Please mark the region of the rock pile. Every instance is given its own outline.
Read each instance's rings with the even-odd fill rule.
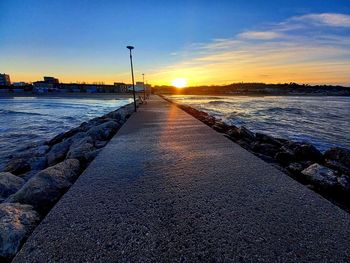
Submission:
[[[323,154],[311,144],[304,142],[296,142],[284,139],[274,137],[260,133],[255,133],[243,126],[239,127],[232,125],[228,125],[221,121],[216,119],[208,114],[186,105],[181,105],[174,103],[180,108],[227,137],[264,160],[270,163],[295,179],[328,198],[350,211],[350,150],[338,147],[330,149]],[[170,99],[162,97],[166,100],[173,103]]]
[[[128,118],[133,111],[133,104],[129,104],[117,110],[83,123],[80,126],[58,135],[49,141],[24,147],[10,157],[4,171],[0,173],[0,260],[10,260],[16,253],[21,245],[41,219],[70,187],[81,173],[115,134]]]

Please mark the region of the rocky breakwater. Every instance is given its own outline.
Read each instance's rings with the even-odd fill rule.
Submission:
[[[129,104],[115,111],[81,124],[80,126],[58,135],[49,141],[36,145],[31,145],[23,148],[11,156],[4,170],[0,174],[0,262],[9,261],[17,252],[25,240],[39,222],[75,181],[82,172],[114,135],[130,116],[133,111],[133,104]]]
[[[284,139],[274,137],[260,133],[255,133],[243,126],[237,127],[233,125],[229,125],[203,112],[189,106],[177,104],[167,98],[163,97],[166,100],[177,105],[177,106],[230,139],[256,155],[262,159],[270,163],[293,178],[306,185],[313,190],[350,212],[350,150],[338,147],[329,149],[323,154],[311,144],[304,142],[296,142]]]

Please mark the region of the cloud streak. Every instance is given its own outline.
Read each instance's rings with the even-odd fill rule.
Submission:
[[[308,23],[319,26],[341,27],[350,27],[350,15],[331,13],[323,13],[321,14],[309,14],[301,16],[294,17],[289,21]]]
[[[153,77],[161,83],[169,82],[172,78],[185,77],[189,79],[189,83],[193,85],[200,84],[223,84],[233,82],[253,82],[257,81],[274,83],[283,82],[298,82],[314,84],[333,84],[350,85],[350,38],[341,32],[350,26],[350,15],[326,13],[328,14],[309,14],[290,18],[284,21],[269,26],[259,31],[244,31],[230,38],[215,39],[208,43],[195,43],[183,52],[182,60],[167,66],[161,71],[154,70]]]

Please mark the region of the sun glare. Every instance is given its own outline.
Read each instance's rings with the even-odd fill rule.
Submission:
[[[185,88],[187,85],[187,80],[183,78],[179,78],[172,80],[172,85],[177,88]]]

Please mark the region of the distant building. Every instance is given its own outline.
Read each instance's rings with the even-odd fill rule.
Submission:
[[[127,93],[128,91],[128,85],[124,83],[119,82],[115,82],[114,85],[114,92],[119,93]]]
[[[58,91],[59,87],[59,81],[58,79],[53,77],[49,77],[45,76],[43,81],[39,81],[33,82],[34,89],[33,90],[33,91],[38,93],[51,92]]]
[[[0,86],[10,86],[11,84],[10,77],[9,75],[4,73],[5,74],[1,74],[0,72]]]
[[[44,82],[52,84],[58,84],[59,82],[60,81],[56,78],[52,77],[44,76]]]
[[[30,85],[29,84],[25,82],[14,82],[11,84],[15,87],[22,87]]]
[[[144,87],[143,82],[136,82],[135,86],[135,90],[136,92],[140,92],[144,90]],[[133,90],[133,86],[131,84],[129,87],[129,91],[132,91]]]

